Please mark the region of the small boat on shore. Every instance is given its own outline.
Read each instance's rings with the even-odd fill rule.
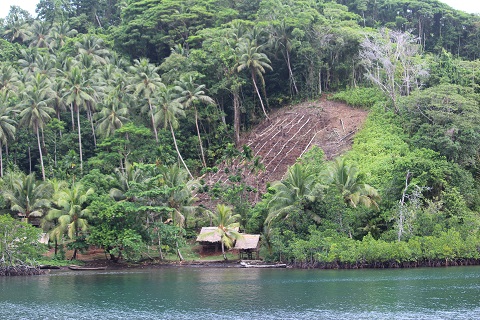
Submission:
[[[71,265],[67,267],[71,270],[86,271],[100,270],[104,270],[108,268],[106,266],[92,267],[88,267],[75,265]]]
[[[42,269],[60,269],[60,267],[59,266],[49,265],[40,265],[39,268]]]
[[[285,264],[252,264],[244,262],[240,262],[240,265],[245,268],[285,268],[288,266]]]

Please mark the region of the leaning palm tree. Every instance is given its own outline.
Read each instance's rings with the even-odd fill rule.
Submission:
[[[200,102],[208,104],[215,104],[214,100],[210,97],[205,94],[205,85],[196,85],[191,75],[188,80],[183,79],[175,82],[175,89],[178,93],[179,98],[178,96],[177,100],[184,105],[185,109],[193,107],[195,114],[195,121],[201,154],[201,156],[203,167],[206,167],[206,162],[204,154],[200,132],[198,122],[198,112],[196,102]]]
[[[60,240],[63,235],[66,235],[73,240],[77,239],[80,235],[88,230],[88,218],[92,217],[90,210],[84,206],[90,195],[94,194],[94,190],[90,188],[86,190],[82,184],[77,183],[72,185],[69,189],[63,189],[58,194],[55,203],[56,208],[50,209],[46,217],[47,221],[52,221],[56,220],[58,224],[50,233],[53,238]],[[77,249],[75,248],[72,259],[76,259]]]
[[[152,101],[156,92],[165,87],[158,73],[159,68],[149,62],[147,58],[142,58],[142,59],[134,61],[134,65],[129,68],[132,75],[130,89],[131,92],[133,92],[141,98],[145,100],[148,108],[148,113],[150,114],[152,125],[154,131],[156,142],[158,142],[158,134],[154,119],[154,113]]]
[[[157,97],[156,104],[157,104],[156,111],[154,115],[154,120],[155,126],[160,125],[165,129],[170,129],[177,154],[181,162],[185,168],[191,178],[193,179],[193,176],[189,170],[180,153],[176,139],[174,130],[178,127],[179,123],[178,120],[178,116],[185,116],[183,105],[178,102],[175,98],[175,93],[173,89],[164,87],[159,93]]]
[[[27,85],[23,93],[19,108],[21,111],[19,115],[20,119],[19,125],[31,128],[35,132],[37,139],[43,179],[45,182],[45,172],[42,149],[40,139],[40,132],[46,125],[51,118],[51,115],[56,111],[50,106],[52,103],[53,92],[50,87],[50,83],[44,75],[37,74]]]
[[[212,219],[212,223],[218,228],[211,232],[200,235],[200,238],[205,237],[211,236],[213,234],[220,236],[221,242],[222,254],[225,260],[227,259],[225,252],[225,247],[230,248],[233,246],[235,240],[241,238],[241,234],[238,232],[239,224],[236,220],[240,219],[240,214],[233,214],[232,208],[222,204],[218,204],[215,213],[208,211],[208,213]]]
[[[338,189],[346,204],[355,208],[359,204],[369,207],[373,206],[378,208],[378,202],[380,198],[377,190],[368,184],[362,182],[362,176],[358,174],[358,169],[354,166],[348,165],[343,158],[337,158],[333,164],[323,175],[323,179],[324,183]]]
[[[246,41],[240,41],[236,49],[238,60],[236,67],[237,72],[241,72],[242,70],[246,69],[250,72],[255,91],[259,98],[262,108],[264,114],[267,119],[269,119],[257,84],[256,78],[259,78],[263,87],[265,86],[265,82],[263,76],[265,69],[273,70],[270,64],[271,62],[268,58],[264,53],[260,52],[262,46],[256,46],[254,42]]]
[[[4,91],[0,91],[0,175],[2,178],[4,174],[3,169],[3,147],[8,145],[8,141],[15,139],[16,126],[16,122],[14,118],[14,111],[12,107],[10,107],[8,93]]]
[[[28,221],[30,221],[32,217],[41,217],[50,206],[50,199],[53,193],[52,185],[47,182],[41,182],[37,181],[34,174],[25,175],[24,173],[11,172],[6,174],[4,181],[5,183],[3,192],[5,200],[9,203],[10,210]]]
[[[272,187],[275,191],[275,193],[268,204],[269,213],[265,222],[268,226],[273,220],[280,219],[287,219],[292,212],[299,209],[304,210],[303,206],[305,201],[312,202],[316,199],[317,192],[322,186],[315,182],[315,178],[312,172],[308,172],[302,165],[297,163],[288,169],[285,179],[274,183]],[[309,213],[314,221],[319,222],[321,217],[311,212]]]

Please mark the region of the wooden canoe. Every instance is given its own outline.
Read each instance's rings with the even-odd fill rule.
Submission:
[[[71,270],[87,271],[98,270],[104,270],[108,268],[106,266],[92,267],[87,267],[75,265],[70,265],[68,268]]]
[[[249,264],[244,262],[240,262],[241,266],[245,268],[285,268],[288,266],[285,264]]]

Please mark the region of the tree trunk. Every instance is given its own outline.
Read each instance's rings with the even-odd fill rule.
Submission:
[[[72,126],[72,131],[75,130],[74,115],[74,107],[71,103],[70,105],[71,116]]]
[[[291,81],[293,85],[295,90],[295,94],[298,95],[298,91],[294,77],[291,67],[290,58],[289,53],[286,47],[285,46],[286,58],[287,64],[289,72],[290,81]]]
[[[0,176],[3,177],[3,147],[0,142]]]
[[[181,161],[188,173],[192,180],[193,179],[194,179],[193,175],[191,173],[185,163],[179,151],[178,147],[174,133],[174,131],[171,123],[169,122],[171,133],[174,141],[174,145],[180,160],[182,160]]]
[[[259,98],[263,112],[266,118],[269,120],[269,118],[266,112],[265,107],[262,100],[261,95],[258,88],[257,83],[256,85],[255,75],[252,69],[251,73],[252,79],[254,86],[256,92]]]
[[[201,158],[204,169],[206,167],[206,163],[203,149],[201,137],[199,128],[198,123],[198,112],[196,107],[194,104],[195,115],[195,119],[196,127],[199,143],[201,154]]]
[[[44,182],[45,180],[45,172],[43,158],[42,150],[41,145],[40,138],[39,129],[37,126],[36,131],[37,139],[39,152],[41,165],[42,171],[42,178]]]
[[[154,121],[153,108],[151,104],[150,99],[148,99],[149,108],[151,116],[152,128],[153,128],[156,141],[158,144],[158,134],[156,126]]]
[[[94,125],[93,120],[93,114],[91,110],[89,108],[88,111],[87,110],[89,117],[88,115],[91,125],[92,132],[94,143],[95,148],[96,146],[96,137]]]
[[[80,165],[81,172],[83,172],[83,161],[82,148],[81,133],[80,116],[79,109],[80,108],[76,107],[77,117],[78,135],[79,147]]]
[[[33,173],[32,172],[32,165],[31,152],[30,145],[28,148],[29,165],[29,174]]]
[[[224,242],[222,240],[221,242],[222,254],[224,258],[224,260],[228,260],[227,259],[224,246]]]
[[[234,117],[234,138],[235,144],[238,148],[239,141],[240,139],[239,135],[240,131],[240,101],[239,97],[238,88],[233,89],[233,97]]]

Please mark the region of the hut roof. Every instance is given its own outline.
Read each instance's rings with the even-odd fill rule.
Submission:
[[[212,242],[210,243],[220,242],[221,240],[220,234],[215,231],[219,228],[217,227],[202,227],[201,231],[196,240],[198,242]]]
[[[218,227],[202,227],[200,233],[197,237],[196,241],[199,242],[207,242],[214,243],[219,242],[221,241],[221,237],[220,232],[216,232],[219,230]],[[238,228],[234,228],[234,230],[238,232]]]
[[[234,249],[240,250],[257,249],[259,243],[260,235],[244,234],[240,234],[243,236],[239,238],[238,238],[235,245]]]

